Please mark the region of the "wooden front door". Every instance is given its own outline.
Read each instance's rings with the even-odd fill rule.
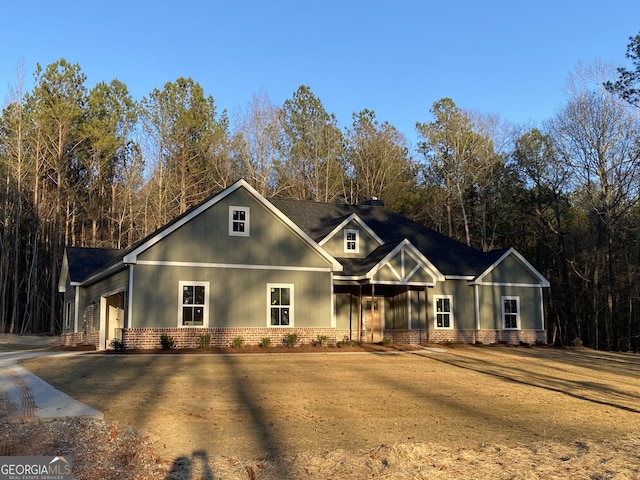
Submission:
[[[365,329],[365,342],[375,343],[383,341],[383,332],[382,313],[384,301],[382,297],[367,298],[364,303],[365,311],[364,309]]]

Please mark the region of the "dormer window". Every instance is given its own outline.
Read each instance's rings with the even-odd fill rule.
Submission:
[[[250,232],[250,207],[230,206],[229,209],[229,236],[249,236]]]
[[[344,229],[344,253],[359,253],[359,230],[351,229]]]

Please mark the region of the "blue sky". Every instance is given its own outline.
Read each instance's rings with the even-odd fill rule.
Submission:
[[[372,109],[379,121],[387,121],[405,134],[412,145],[416,142],[415,122],[430,122],[429,108],[438,99],[449,96],[461,108],[496,114],[513,123],[542,122],[565,102],[564,81],[580,61],[588,63],[598,60],[618,66],[623,64],[628,38],[640,32],[640,2],[636,0],[610,0],[466,1],[397,0],[390,2],[351,0],[325,0],[321,2],[232,0],[162,2],[142,0],[34,2],[7,2],[0,11],[0,101],[3,105],[15,81],[18,64],[24,63],[26,90],[31,90],[36,62],[45,66],[61,58],[80,65],[87,78],[87,86],[117,78],[125,83],[136,100],[180,77],[190,77],[201,84],[207,95],[212,95],[219,110],[245,109],[253,94],[265,92],[274,104],[280,105],[302,85],[308,85],[329,113],[334,113],[342,127],[351,125],[352,113]]]

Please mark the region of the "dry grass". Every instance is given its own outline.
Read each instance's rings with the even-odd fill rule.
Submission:
[[[413,352],[392,354],[174,355],[145,356],[87,355],[79,357],[28,360],[24,365],[65,392],[104,412],[106,420],[119,422],[148,436],[158,454],[171,462],[170,478],[211,478],[538,478],[631,479],[640,477],[640,358],[630,355],[542,348],[472,347],[449,348],[447,353]]]

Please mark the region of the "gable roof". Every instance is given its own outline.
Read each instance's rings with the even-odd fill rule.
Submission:
[[[338,258],[345,268],[345,273],[356,275],[369,270],[406,239],[441,273],[446,276],[460,276],[474,278],[488,268],[504,251],[481,252],[380,206],[374,205],[360,205],[334,204],[286,199],[274,198],[269,200],[280,210],[318,242],[350,216],[354,214],[381,238],[384,244],[376,249],[366,259],[352,259]]]
[[[61,274],[59,280],[59,291],[64,292],[67,278],[72,285],[81,283],[95,272],[111,264],[121,258],[123,250],[104,248],[76,247],[67,247],[64,254]]]
[[[138,255],[157,243],[189,221],[237,190],[243,188],[247,191],[259,202],[285,223],[298,235],[306,242],[331,265],[333,270],[341,271],[343,266],[327,252],[323,249],[303,230],[277,209],[244,180],[240,179],[230,186],[218,193],[213,195],[160,229],[153,233],[125,254],[123,258],[124,263],[136,263]]]
[[[500,265],[510,256],[514,256],[538,281],[542,287],[550,287],[550,282],[517,251],[512,248],[494,252],[502,254],[487,267],[482,273],[477,276],[473,283],[480,285],[485,284],[485,278]]]

